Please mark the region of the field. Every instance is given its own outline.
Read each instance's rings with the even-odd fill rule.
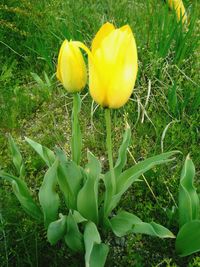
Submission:
[[[175,13],[162,1],[150,0],[143,1],[137,0],[93,0],[85,1],[37,0],[33,1],[17,0],[2,0],[0,6],[1,83],[0,94],[0,168],[11,173],[15,173],[9,150],[8,137],[10,133],[21,150],[26,166],[26,181],[34,195],[38,191],[46,170],[45,165],[24,140],[26,136],[54,150],[56,146],[62,148],[70,158],[70,149],[72,98],[57,80],[55,75],[59,48],[64,39],[81,41],[90,46],[91,41],[102,24],[108,21],[119,27],[129,24],[133,31],[136,40],[138,52],[138,74],[132,97],[125,106],[112,112],[113,159],[117,159],[117,152],[122,141],[125,122],[127,120],[131,128],[132,138],[128,153],[127,166],[129,167],[142,160],[160,153],[179,149],[182,153],[177,156],[175,161],[152,169],[140,177],[139,181],[132,186],[123,197],[119,207],[133,213],[146,222],[155,221],[170,229],[175,235],[178,231],[177,214],[179,180],[184,160],[189,152],[196,168],[195,185],[200,193],[199,175],[200,171],[200,127],[200,1],[190,0],[183,1],[187,10],[190,22],[186,29],[181,22],[177,22]],[[25,214],[12,191],[10,184],[1,179],[0,184],[0,266],[84,266],[82,256],[73,253],[60,241],[53,247],[47,242],[45,229],[42,224],[36,224],[32,218]],[[161,239],[139,234],[130,234],[120,239],[110,233],[103,241],[111,246],[105,266],[200,266],[200,254],[196,253],[186,257],[180,257],[175,253],[175,239]],[[86,154],[88,149],[100,159],[104,170],[108,169],[106,146],[106,135],[104,119],[104,109],[93,103],[87,87],[81,92],[82,106],[80,118],[83,140],[83,149],[82,166],[86,163]]]

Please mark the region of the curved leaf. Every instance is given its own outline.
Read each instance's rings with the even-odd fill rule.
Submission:
[[[131,130],[129,125],[127,123],[126,127],[125,132],[123,136],[123,141],[118,152],[118,158],[117,160],[114,168],[115,174],[116,177],[120,175],[122,171],[123,168],[125,167],[127,159],[127,151],[131,138]]]
[[[82,184],[83,176],[80,168],[75,162],[71,161],[66,161],[68,160],[63,158],[65,157],[59,157],[59,163],[57,171],[58,178],[58,182],[60,189],[63,193],[66,204],[69,209],[77,209],[77,195],[80,189]]]
[[[168,152],[157,155],[153,157],[151,157],[143,161],[138,163],[132,167],[125,171],[118,177],[117,178],[117,192],[125,192],[137,178],[145,172],[149,170],[155,166],[158,165],[170,162],[170,161],[174,160],[174,158],[170,159],[171,157],[178,153],[181,153],[178,151],[170,151],[172,152]]]
[[[85,226],[84,234],[85,254],[85,266],[88,267],[103,267],[105,263],[109,248],[108,247],[108,246],[102,243],[101,244],[101,239],[97,228],[95,224],[92,222],[88,222]]]
[[[136,216],[130,213],[125,211],[121,211],[114,217],[110,220],[110,226],[114,233],[119,237],[121,237],[130,233],[138,233],[145,234],[158,237],[161,238],[173,238],[175,237],[172,232],[171,233],[168,229],[161,225],[157,224],[154,222],[148,223],[142,222],[142,220]]]
[[[52,164],[53,164],[55,160],[55,156],[53,152],[54,151],[52,151],[46,147],[26,137],[25,138],[26,142],[28,142],[30,146],[34,149],[45,162],[49,168]]]
[[[89,263],[89,267],[104,267],[109,250],[109,248],[106,244],[100,243],[102,244],[94,244],[90,257]]]
[[[200,251],[200,220],[193,220],[183,225],[178,234],[176,240],[176,250],[180,257],[181,256],[187,256],[199,251]]]
[[[8,141],[9,139],[9,143],[11,154],[12,154],[13,162],[16,168],[18,175],[23,178],[25,175],[25,168],[22,156],[20,152],[18,147],[14,141],[11,135],[10,134]]]
[[[98,231],[96,226],[93,222],[89,222],[85,225],[84,236],[85,251],[85,260],[86,266],[89,266],[90,258],[93,247],[95,243],[98,244],[102,243],[101,242],[101,239]]]
[[[85,222],[88,220],[82,216],[78,211],[74,210],[73,212],[73,216],[75,220],[77,223],[78,224],[84,222]]]
[[[43,212],[44,216],[44,222],[46,227],[48,227],[49,223],[55,221],[58,215],[59,199],[59,197],[56,191],[57,177],[57,171],[58,161],[56,160],[53,165],[49,168],[44,177],[44,179],[39,191],[39,200],[42,207]]]
[[[111,190],[110,189],[111,186],[110,181],[108,178],[110,174],[105,175],[104,180],[105,185],[106,189],[105,197],[104,212],[105,216],[108,216],[111,211],[116,207],[122,196],[132,184],[134,182],[144,173],[154,167],[161,164],[167,163],[173,160],[174,160],[174,158],[170,159],[170,157],[174,156],[176,154],[181,152],[178,151],[173,151],[169,152],[163,153],[162,154],[152,157],[149,158],[143,161],[138,163],[132,167],[125,171],[118,177],[116,177],[116,183],[117,187],[116,194],[113,196],[110,195]]]
[[[96,223],[98,223],[98,184],[101,170],[101,166],[99,161],[92,153],[88,152],[88,163],[85,169],[85,172],[87,176],[87,178],[84,185],[80,191],[79,191],[77,199],[77,208],[81,215],[87,219],[92,221]]]
[[[65,236],[65,241],[69,248],[76,252],[80,252],[83,251],[83,237],[80,231],[79,230],[78,225],[73,216],[71,211],[67,217],[67,232]]]
[[[16,177],[6,173],[2,171],[0,171],[0,177],[12,183],[13,190],[20,203],[25,211],[31,216],[35,219],[39,220],[39,222],[42,218],[42,213],[40,209],[33,199],[29,190],[25,182],[25,181],[22,180]]]
[[[192,161],[189,157],[189,154],[186,158],[182,171],[180,182],[179,191],[179,223],[180,227],[182,226],[189,221],[199,219],[199,199],[198,195],[194,186],[195,168],[195,167]]]
[[[67,216],[60,214],[60,219],[59,219],[55,221],[50,223],[48,227],[47,234],[47,238],[48,240],[51,244],[52,245],[56,244],[59,240],[63,238],[67,230]]]

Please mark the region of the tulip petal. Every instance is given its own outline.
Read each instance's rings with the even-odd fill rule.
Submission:
[[[73,92],[79,91],[85,86],[87,79],[87,73],[85,63],[83,57],[79,48],[75,45],[74,46],[74,42],[70,42],[66,41],[64,41],[61,47],[58,59],[57,75],[58,79],[62,82],[63,86],[68,90],[66,91]]]
[[[178,21],[180,21],[182,17],[182,19],[183,23],[187,21],[187,17],[185,8],[183,3],[182,0],[168,0],[167,2],[170,8],[175,10],[176,12],[176,16],[177,14]]]
[[[94,38],[92,42],[92,52],[96,52],[94,51],[99,48],[103,39],[107,36],[115,29],[114,25],[108,22],[103,25],[102,26],[97,33]]]
[[[118,54],[118,58],[117,63],[113,69],[113,77],[111,78],[111,82],[108,88],[107,94],[108,106],[111,108],[118,108],[124,105],[128,100],[132,93],[134,87],[137,74],[138,67],[137,60],[137,53],[136,44],[133,35],[127,35],[123,43],[119,49]]]
[[[102,40],[100,48],[99,48],[93,53],[95,65],[99,67],[98,71],[92,63],[89,67],[90,77],[89,82],[90,92],[94,100],[101,105],[105,107],[115,108],[119,108],[125,104],[132,93],[136,78],[137,70],[137,53],[136,44],[130,27],[127,25],[119,29],[113,31]]]
[[[96,63],[94,56],[87,46],[81,42],[77,41],[75,41],[74,44],[80,48],[81,48],[86,52],[88,56],[89,70],[90,75],[89,76],[89,88],[95,88],[95,93],[93,96],[94,100],[101,105],[105,105],[103,104],[105,96],[105,95],[101,84],[102,84],[102,78],[103,78],[100,71],[101,67],[102,66],[97,65],[98,63],[97,61]],[[97,51],[100,52],[100,50]]]
[[[56,74],[56,76],[61,83],[62,83],[62,79],[60,71],[60,64],[64,48],[68,42],[67,40],[64,40],[59,51],[58,60],[58,64]]]

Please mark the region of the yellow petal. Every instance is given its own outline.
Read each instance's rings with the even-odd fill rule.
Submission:
[[[109,108],[119,108],[123,106],[127,102],[131,95],[135,84],[137,73],[138,68],[137,57],[137,50],[135,40],[131,33],[131,36],[128,28],[127,34],[124,38],[118,51],[118,56],[116,61],[115,68],[113,68],[111,81],[109,84],[107,92],[107,100]]]
[[[62,79],[60,71],[60,64],[62,55],[64,48],[68,42],[67,40],[64,40],[60,48],[58,58],[58,64],[56,74],[56,76],[61,83],[62,83]]]
[[[75,44],[77,46],[85,51],[88,55],[89,73],[89,88],[94,88],[95,92],[94,97],[93,97],[95,101],[101,105],[103,105],[104,95],[102,89],[102,81],[100,73],[101,65],[98,65],[99,62],[96,60],[95,62],[94,54],[89,50],[87,46],[82,43],[83,42],[76,41]],[[99,50],[98,48],[98,52],[101,52],[100,48]]]
[[[101,105],[107,107],[114,108],[118,108],[124,105],[130,96],[133,90],[137,73],[137,51],[135,41],[131,30],[129,26],[125,26],[111,32],[108,36],[103,39],[99,48],[93,53],[95,64],[90,63],[89,70],[90,75],[89,78],[89,84],[90,92],[94,100]]]
[[[72,42],[65,41],[62,45],[60,51],[58,59],[57,76],[59,80],[60,80],[67,91],[72,92],[76,92],[82,90],[86,84],[87,80],[87,73],[85,63],[83,57],[79,48]]]
[[[167,2],[170,8],[175,10],[176,12],[176,16],[177,14],[178,21],[182,19],[182,20],[184,24],[187,20],[187,16],[185,8],[183,3],[182,0],[168,0]]]
[[[103,39],[108,35],[115,29],[114,25],[108,22],[103,25],[102,26],[97,33],[94,38],[92,42],[92,52],[93,52],[100,46]]]

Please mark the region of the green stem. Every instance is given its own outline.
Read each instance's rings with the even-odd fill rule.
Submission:
[[[111,176],[112,191],[112,195],[114,195],[116,191],[116,186],[115,175],[113,165],[112,148],[111,128],[111,117],[110,110],[111,109],[107,108],[105,110],[106,129],[107,134],[106,141],[107,151],[108,155],[109,165]]]
[[[71,146],[72,160],[78,164],[79,166],[81,155],[81,151],[82,143],[80,127],[78,117],[80,110],[81,101],[79,93],[74,93],[73,96],[73,101],[72,120],[72,135]]]

